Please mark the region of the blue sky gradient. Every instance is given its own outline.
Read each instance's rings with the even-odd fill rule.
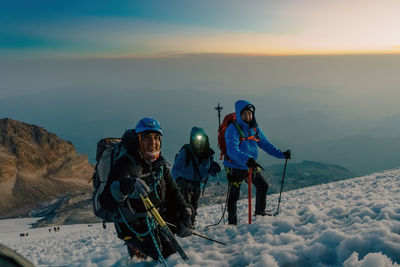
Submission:
[[[227,1],[185,1],[181,0],[169,1],[130,1],[126,0],[114,1],[73,1],[3,1],[0,5],[0,56],[7,57],[59,55],[63,56],[128,57],[168,54],[203,53],[231,53],[274,55],[313,54],[341,54],[396,53],[400,52],[400,36],[396,34],[400,24],[398,13],[400,9],[400,0],[383,0],[378,3],[373,0],[360,1],[330,0],[317,2],[310,0],[288,1]]]

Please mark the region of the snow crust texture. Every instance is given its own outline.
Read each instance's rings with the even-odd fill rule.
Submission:
[[[184,262],[177,253],[167,259],[168,266],[268,266],[338,266],[353,267],[400,266],[400,168],[343,181],[305,188],[283,193],[280,214],[274,217],[254,217],[252,226],[247,223],[247,200],[238,202],[238,214],[239,223],[237,227],[222,224],[207,229],[206,225],[217,222],[221,216],[221,205],[200,208],[196,226],[197,230],[210,237],[228,243],[225,246],[194,236],[178,240],[189,257],[188,261]],[[107,224],[105,231],[100,224],[60,226],[60,232],[49,232],[48,228],[27,229],[27,224],[31,219],[0,220],[0,242],[10,247],[26,257],[36,265],[43,266],[162,266],[158,263],[128,258],[124,243],[117,238],[112,224]],[[278,194],[268,196],[267,205],[272,209],[276,209]],[[29,237],[19,237],[20,231],[29,233]],[[290,183],[290,176],[286,181]]]

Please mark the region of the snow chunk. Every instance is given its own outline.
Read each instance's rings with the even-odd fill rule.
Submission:
[[[386,256],[381,253],[370,253],[365,256],[362,260],[358,261],[358,256],[359,256],[357,252],[354,252],[343,264],[344,267],[378,267],[376,266],[385,267],[396,266],[400,266],[399,264],[394,263]]]

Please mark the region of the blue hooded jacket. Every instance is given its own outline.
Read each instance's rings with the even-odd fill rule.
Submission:
[[[209,148],[208,141],[208,137],[203,129],[198,127],[193,127],[191,133],[191,141],[195,135],[200,134],[206,137],[207,141],[207,149],[206,153],[208,153],[204,159],[199,164],[199,159],[196,155],[192,150],[190,145],[187,145],[188,149],[181,149],[178,153],[174,162],[172,169],[172,175],[175,181],[179,176],[193,182],[204,182],[209,175],[209,172],[214,152],[213,150]],[[197,173],[194,167],[192,159],[191,159],[186,167],[186,157],[191,155],[187,155],[188,152],[192,154],[195,161],[199,169],[200,177]]]
[[[236,121],[244,133],[245,137],[254,136],[258,131],[259,142],[252,140],[244,140],[240,143],[240,135],[237,129],[233,123],[228,126],[225,133],[225,138],[227,150],[227,156],[224,160],[224,166],[232,168],[245,170],[249,168],[246,165],[249,158],[253,158],[257,161],[258,153],[258,147],[259,147],[272,156],[277,158],[284,159],[285,157],[282,152],[272,144],[271,144],[257,124],[255,118],[255,108],[254,108],[252,125],[248,124],[241,119],[241,112],[247,105],[253,105],[249,102],[244,100],[238,100],[235,104]],[[257,128],[255,133],[253,128]]]

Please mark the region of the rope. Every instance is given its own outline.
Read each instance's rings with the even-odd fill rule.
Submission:
[[[159,256],[160,261],[165,267],[169,267],[168,266],[164,258],[156,241],[153,231],[150,231],[150,235],[154,244],[156,249]],[[146,219],[146,223],[148,228],[151,229],[150,221],[149,220],[147,216]],[[153,227],[155,226],[153,218],[152,221]]]
[[[210,227],[219,225],[220,223],[224,217],[226,210],[227,207],[228,197],[231,185],[229,184],[231,183],[228,183],[227,194],[226,196],[225,207],[223,211],[222,217],[220,219],[217,223],[205,226],[206,227]]]
[[[155,195],[158,200],[161,200],[159,196],[157,191],[157,187],[159,184],[161,180],[161,176],[163,175],[163,166],[161,166],[159,171],[157,177],[154,178],[153,189],[152,189],[155,193]],[[152,176],[154,177],[153,174]]]
[[[148,228],[149,230],[146,232],[142,234],[137,232],[138,231],[136,231],[131,227],[130,226],[122,212],[120,208],[118,208],[118,210],[125,224],[130,231],[137,236],[142,237],[146,236],[147,235],[151,232],[152,229]]]
[[[168,267],[168,266],[165,260],[157,243],[153,232],[157,227],[155,223],[153,217],[151,220],[151,224],[148,216],[145,217],[146,221],[146,224],[148,228],[148,231],[144,233],[139,233],[132,228],[127,221],[120,208],[118,208],[118,210],[125,224],[130,231],[135,235],[139,237],[144,237],[150,234],[151,237],[157,252],[158,253],[160,262],[166,267]],[[132,212],[132,209],[129,204],[129,208],[131,209]]]
[[[168,266],[162,254],[155,237],[153,232],[157,227],[157,226],[154,221],[154,218],[151,218],[151,223],[148,216],[145,217],[146,223],[148,230],[148,231],[144,233],[140,233],[134,230],[129,224],[120,208],[118,208],[118,211],[123,221],[127,227],[132,233],[138,237],[144,237],[148,235],[150,235],[156,249],[157,253],[159,257],[159,261],[166,267],[168,267]],[[151,174],[151,178],[152,177],[154,181],[152,184],[152,191],[154,191],[157,199],[160,200],[160,198],[157,191],[157,187],[159,184],[161,180],[164,170],[162,165],[157,175]],[[130,210],[133,214],[135,213],[132,208],[129,201],[127,202]],[[139,137],[140,139],[140,134]]]

